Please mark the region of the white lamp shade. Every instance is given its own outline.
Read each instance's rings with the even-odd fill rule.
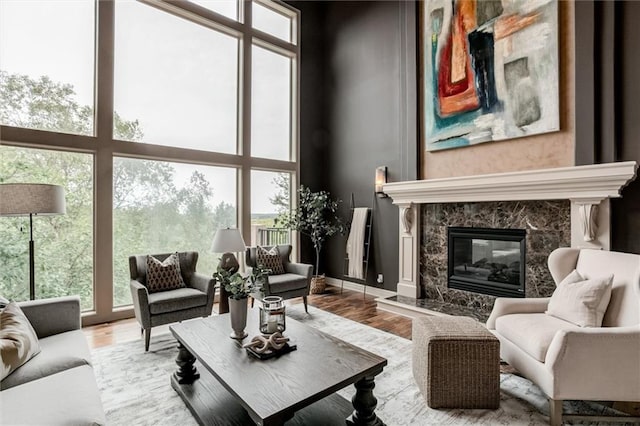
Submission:
[[[233,253],[245,251],[246,248],[245,243],[238,229],[231,228],[217,230],[212,243],[211,251],[215,253],[220,253],[231,252]]]
[[[64,192],[64,188],[57,185],[25,183],[11,183],[7,184],[0,184],[0,216],[22,216],[32,214],[45,215],[66,214],[66,208]]]

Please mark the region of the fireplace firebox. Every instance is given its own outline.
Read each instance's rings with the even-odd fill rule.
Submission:
[[[448,287],[451,288],[495,296],[510,297],[525,297],[525,286],[526,230],[520,229],[498,229],[482,228],[448,227]]]

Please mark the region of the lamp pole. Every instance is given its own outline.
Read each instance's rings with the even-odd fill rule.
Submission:
[[[29,288],[30,300],[35,300],[35,272],[34,251],[33,228],[33,224],[32,219],[33,215],[31,212],[29,215],[30,232],[29,251]]]

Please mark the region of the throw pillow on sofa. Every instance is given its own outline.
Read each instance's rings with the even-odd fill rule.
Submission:
[[[284,274],[285,272],[280,253],[277,246],[272,247],[269,251],[260,246],[257,246],[256,257],[256,264],[265,269],[269,269],[271,271],[268,275],[277,275]]]
[[[613,275],[598,278],[586,279],[575,270],[557,286],[550,299],[546,314],[562,319],[582,327],[600,327],[611,297]]]
[[[10,302],[0,313],[0,381],[40,352],[40,348],[37,335],[30,323],[20,308],[15,302]]]
[[[181,274],[179,259],[178,254],[174,253],[169,256],[163,261],[161,261],[152,256],[147,256],[147,280],[146,284],[150,293],[176,289],[186,287]]]

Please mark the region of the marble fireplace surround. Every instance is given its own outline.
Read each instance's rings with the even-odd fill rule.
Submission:
[[[420,272],[420,230],[421,204],[458,203],[473,203],[497,201],[569,200],[571,214],[571,247],[588,247],[610,250],[610,206],[609,199],[621,197],[621,190],[636,177],[638,166],[635,161],[601,164],[483,175],[388,183],[383,186],[383,190],[399,208],[399,279],[396,295],[415,299],[421,297]]]

